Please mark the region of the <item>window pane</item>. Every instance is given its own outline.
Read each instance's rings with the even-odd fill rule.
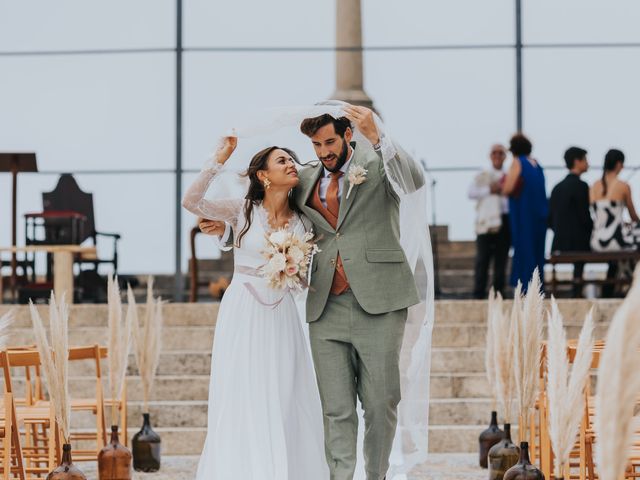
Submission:
[[[565,0],[561,1],[547,0],[523,2],[523,38],[525,43],[584,42],[590,43],[601,42],[640,42],[640,33],[637,26],[640,15],[640,3],[635,0]]]
[[[392,53],[372,52],[366,55],[366,88],[392,133],[402,144],[406,150],[427,161],[428,167],[445,166],[467,166],[474,167],[484,165],[491,143],[506,142],[515,128],[515,97],[513,81],[514,62],[512,51],[493,51],[465,51]]]
[[[43,0],[22,2],[2,2],[0,9],[0,43],[3,51],[103,49],[118,48],[171,47],[175,42],[175,0],[110,0],[106,2],[75,0],[59,0],[54,2]]]
[[[240,0],[232,2],[213,2],[206,0],[190,1],[186,8],[186,46],[316,46],[331,47],[335,45],[335,2],[316,2],[311,9],[309,3],[295,0],[280,0],[268,2],[257,2],[250,0]],[[365,45],[451,44],[474,43],[513,43],[514,34],[513,0],[491,0],[480,2],[473,0],[459,0],[435,2],[424,2],[420,0],[400,0],[390,3],[383,0],[370,0],[362,2],[363,36]]]
[[[253,0],[235,0],[231,2],[213,2],[209,0],[195,0],[185,3],[185,46],[225,46],[242,47],[253,46],[333,46],[335,42],[335,2],[319,2],[315,4],[293,0],[280,0],[265,2],[257,2]]]
[[[0,106],[0,144],[3,151],[20,150],[37,151],[40,170],[79,170],[131,168],[172,168],[174,163],[174,58],[169,54],[146,54],[142,55],[21,57],[0,58]]]
[[[457,44],[510,44],[514,42],[514,0],[491,0],[479,2],[475,0],[452,0],[433,2],[426,2],[419,0],[397,0],[392,3],[384,0],[370,0],[362,2],[363,16],[363,33],[366,45],[428,45]]]
[[[563,153],[571,145],[580,146],[588,150],[592,167],[602,167],[605,152],[610,148],[617,147],[624,151],[628,159],[627,166],[640,164],[640,139],[637,134],[637,114],[640,109],[640,99],[637,94],[637,86],[640,82],[640,72],[637,68],[637,51],[624,49],[527,51],[524,60],[526,66],[524,84],[525,97],[524,124],[534,143],[534,155],[545,165],[564,166]],[[600,173],[593,168],[585,178],[591,183]],[[621,176],[626,178],[630,171]]]

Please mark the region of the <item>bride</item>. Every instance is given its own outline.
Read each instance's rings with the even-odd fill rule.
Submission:
[[[206,166],[185,194],[183,207],[202,218],[223,221],[230,225],[234,234],[234,255],[235,269],[232,281],[220,305],[213,347],[207,436],[197,473],[197,480],[227,480],[231,479],[264,480],[325,480],[330,476],[324,456],[322,413],[310,355],[293,294],[288,289],[273,289],[257,271],[265,262],[261,252],[265,244],[265,235],[281,228],[302,238],[311,225],[297,210],[290,193],[299,182],[294,151],[274,146],[262,150],[253,157],[245,174],[249,181],[247,197],[206,200],[204,195],[237,146],[237,137],[224,137],[210,165]]]

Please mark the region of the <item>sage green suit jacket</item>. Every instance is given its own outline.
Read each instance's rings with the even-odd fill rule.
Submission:
[[[296,202],[301,211],[313,222],[320,252],[315,255],[311,269],[311,282],[307,300],[307,322],[318,321],[327,303],[335,269],[335,260],[339,252],[352,291],[361,307],[369,314],[381,314],[405,308],[418,303],[419,299],[412,272],[400,243],[399,212],[400,199],[394,190],[385,171],[381,153],[366,145],[352,144],[354,151],[349,167],[362,166],[367,170],[366,181],[354,187],[347,197],[350,186],[347,173],[344,179],[337,228],[333,228],[320,213],[307,204],[323,171],[322,163],[302,169],[299,174],[300,182],[295,191]],[[389,161],[405,162],[406,168],[401,169],[413,177],[407,183],[419,188],[424,184],[423,172],[403,152]]]

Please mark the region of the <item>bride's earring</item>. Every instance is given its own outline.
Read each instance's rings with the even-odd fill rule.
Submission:
[[[268,190],[270,188],[271,182],[270,182],[267,177],[263,182],[264,188],[266,190]]]

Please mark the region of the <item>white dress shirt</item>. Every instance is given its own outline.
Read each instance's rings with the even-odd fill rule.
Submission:
[[[492,168],[490,170],[486,170],[475,177],[468,190],[468,198],[474,200],[480,200],[492,195],[498,195],[496,194],[491,194],[490,186],[484,179],[487,177],[491,179],[491,182],[499,181],[505,175],[504,170]],[[501,214],[507,214],[509,210],[508,198],[505,196],[501,196]]]
[[[320,179],[319,192],[320,199],[322,203],[325,208],[327,207],[326,198],[327,191],[331,180],[331,172],[325,168],[323,170],[323,174]],[[345,177],[347,174],[350,163],[354,153],[353,148],[350,155],[348,159],[340,169],[343,174],[338,180],[338,199],[341,200],[342,196],[344,181]]]

